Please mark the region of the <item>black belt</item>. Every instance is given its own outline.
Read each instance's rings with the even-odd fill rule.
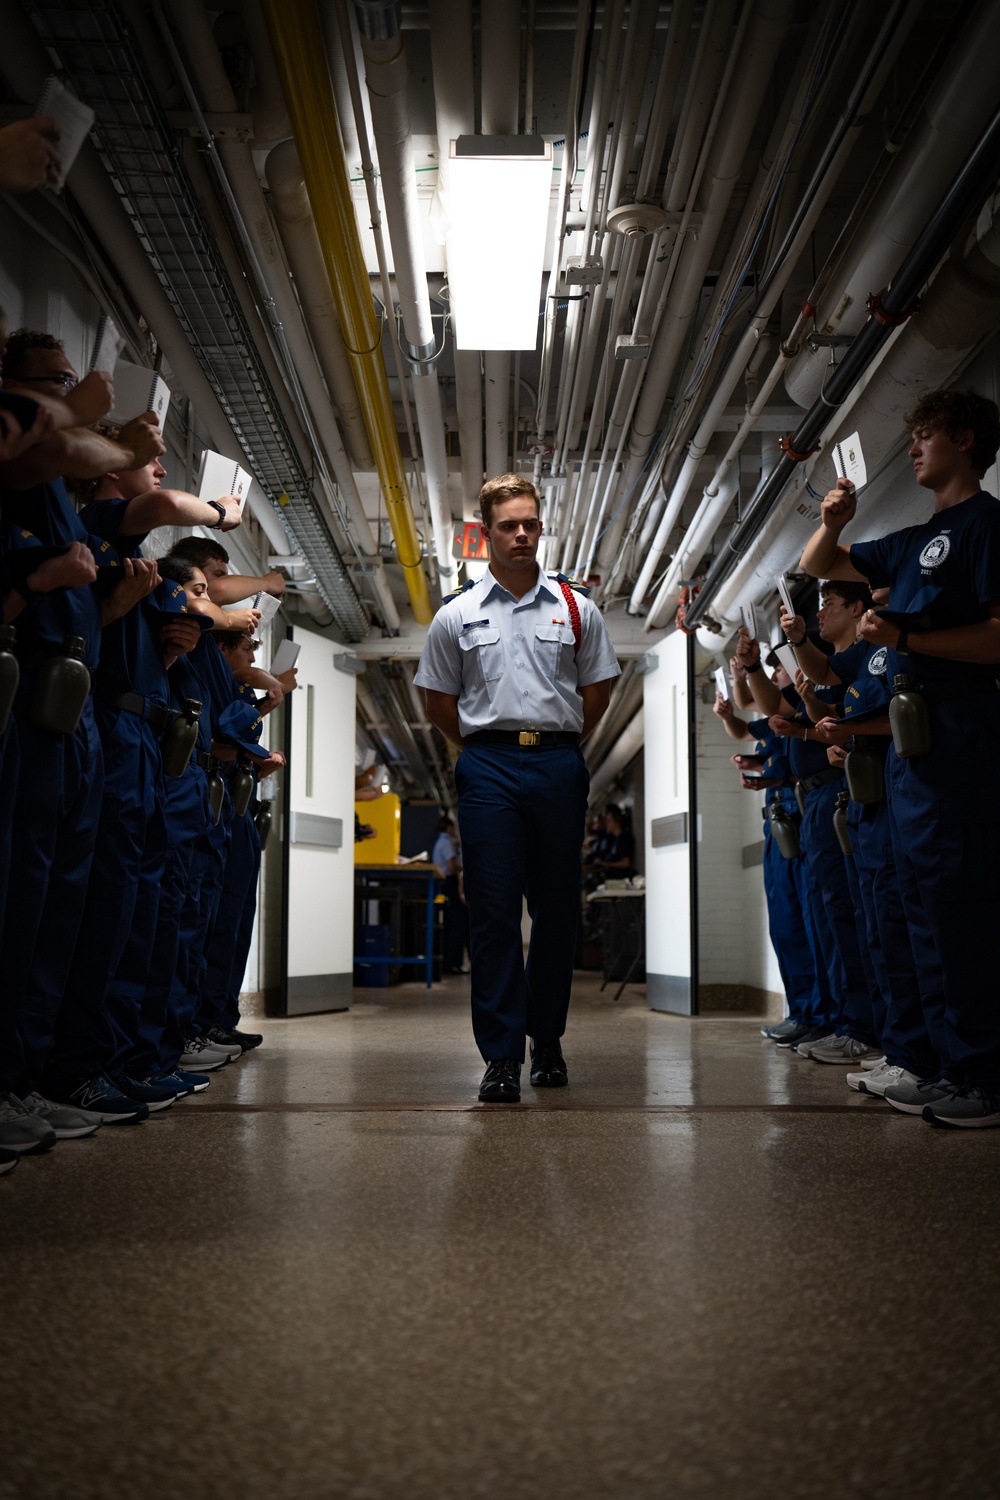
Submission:
[[[931,703],[939,703],[967,697],[1000,691],[1000,684],[993,678],[983,679],[964,677],[951,679],[934,680],[919,685],[915,689]]]
[[[206,751],[196,751],[192,758],[193,763],[199,768],[209,773],[218,769],[220,764],[216,758]]]
[[[172,710],[152,702],[142,695],[131,691],[120,694],[101,692],[98,699],[102,706],[113,709],[120,709],[138,716],[146,721],[158,732],[162,732],[172,724],[177,716]]]
[[[527,729],[520,730],[484,730],[465,736],[465,743],[475,742],[483,745],[500,744],[509,744],[529,748],[537,748],[554,745],[579,745],[580,735],[576,732]]]
[[[843,779],[844,775],[842,769],[832,767],[808,778],[801,779],[799,783],[805,792],[810,792],[838,778]]]

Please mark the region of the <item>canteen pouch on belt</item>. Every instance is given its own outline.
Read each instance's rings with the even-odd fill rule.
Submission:
[[[894,693],[889,705],[889,716],[893,742],[897,755],[901,758],[910,758],[929,754],[931,749],[931,731],[929,710],[925,697],[914,687],[913,679],[905,675],[896,675],[894,682]]]
[[[91,689],[90,673],[82,658],[85,644],[82,638],[70,636],[64,640],[62,653],[47,657],[37,668],[28,710],[29,721],[36,728],[66,734],[75,732]]]
[[[834,829],[843,854],[848,857],[852,855],[847,818],[847,809],[850,798],[848,791],[841,791],[837,795],[833,819]]]
[[[270,801],[265,801],[260,804],[255,820],[260,840],[261,850],[265,851],[272,823],[272,810]]]
[[[0,739],[6,730],[10,713],[18,687],[20,675],[19,663],[13,649],[17,639],[16,629],[10,625],[0,627]]]
[[[242,817],[246,815],[254,789],[254,780],[248,760],[238,760],[237,769],[231,781],[230,788],[236,815]]]
[[[871,737],[855,736],[854,748],[847,753],[844,767],[850,799],[856,803],[867,805],[878,804],[884,800],[885,790],[883,757],[871,747]]]
[[[790,817],[780,805],[774,804],[768,810],[768,815],[771,825],[772,835],[784,859],[794,859],[800,855],[801,849],[798,823]]]
[[[208,775],[208,786],[209,800],[214,827],[219,825],[225,796],[225,784],[218,768],[217,763],[213,763],[213,768]]]
[[[806,795],[800,783],[796,783],[794,790],[797,804],[799,809],[800,816],[804,818],[806,810]]]
[[[161,742],[161,754],[164,773],[175,778],[183,776],[188,767],[194,749],[197,742],[201,705],[199,701],[187,698],[181,715],[176,718],[163,735]]]

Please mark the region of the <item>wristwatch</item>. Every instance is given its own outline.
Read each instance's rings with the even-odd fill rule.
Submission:
[[[216,500],[208,500],[204,502],[217,511],[219,520],[207,528],[209,529],[220,529],[226,520],[226,508],[222,503]]]
[[[762,669],[763,664],[759,657],[756,662],[752,664],[745,664],[745,671],[748,673],[754,673]]]

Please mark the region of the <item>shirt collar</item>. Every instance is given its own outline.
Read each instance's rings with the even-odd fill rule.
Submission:
[[[551,597],[557,599],[561,597],[558,583],[548,577],[540,567],[539,574],[535,585],[516,603],[521,606],[533,603],[539,592],[544,590]],[[511,592],[497,580],[488,567],[479,585],[481,601],[486,602],[496,590],[512,599]]]

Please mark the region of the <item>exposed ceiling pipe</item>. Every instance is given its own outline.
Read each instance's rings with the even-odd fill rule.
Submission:
[[[912,131],[879,195],[877,226],[870,225],[851,265],[840,273],[815,320],[821,332],[854,335],[866,321],[866,294],[883,286],[903,250],[911,243],[989,117],[996,99],[996,83],[984,74],[983,59],[1000,51],[1000,5],[984,2],[962,30],[944,72],[925,105],[920,126]],[[829,351],[806,347],[785,373],[785,389],[797,404],[807,408],[816,399],[827,375]]]
[[[423,456],[434,549],[442,592],[448,592],[458,578],[452,555],[452,514],[447,490],[448,470],[444,425],[436,366],[437,349],[428,287],[407,103],[407,61],[393,5],[382,8],[375,26],[369,28],[370,9],[359,3],[357,8],[375,141],[378,154],[384,207],[392,250],[396,283]]]
[[[480,13],[481,104],[481,131],[482,135],[513,136],[519,132],[521,0],[481,0]],[[509,470],[509,439],[510,354],[506,351],[488,350],[484,354],[486,474],[491,477]]]
[[[707,163],[703,216],[697,239],[686,239],[681,250],[667,308],[649,356],[648,368],[633,420],[629,446],[631,456],[623,481],[627,490],[638,477],[658,429],[664,404],[702,293],[702,289],[747,148],[778,54],[794,14],[794,0],[762,0],[753,10],[740,49],[739,68],[721,116],[712,151]]]
[[[370,291],[331,93],[322,32],[313,0],[263,0],[263,7],[285,97],[291,115],[332,292],[350,355],[368,432],[414,615],[418,623],[428,623],[433,613],[393,416]]]
[[[378,550],[366,518],[354,475],[295,295],[268,214],[251,148],[246,141],[227,135],[206,141],[208,161],[218,165],[228,184],[237,230],[244,238],[270,324],[286,369],[284,379],[277,382],[277,390],[288,385],[299,398],[299,415],[309,433],[314,458],[324,469],[323,454],[329,463],[347,514],[345,529],[363,555],[372,556]],[[171,13],[183,38],[203,107],[211,113],[234,114],[238,106],[201,0],[168,0]],[[172,52],[174,46],[163,22],[164,40]],[[154,0],[153,12],[163,23],[160,5]],[[191,83],[182,72],[181,83],[187,93]]]
[[[265,161],[265,173],[271,194],[271,207],[294,278],[304,318],[311,333],[318,360],[344,430],[345,443],[355,469],[372,470],[374,464],[353,377],[325,268],[296,144],[291,138],[270,150]]]
[[[549,430],[548,413],[558,314],[558,292],[567,252],[568,238],[566,216],[577,168],[579,125],[586,41],[591,22],[592,0],[578,5],[575,37],[569,84],[567,124],[563,150],[562,170],[559,174],[555,220],[555,246],[545,305],[537,407],[535,422],[537,435],[541,441]]]
[[[584,743],[584,754],[589,768],[596,768],[610,746],[617,738],[624,724],[633,718],[642,701],[642,676],[636,672],[636,662],[632,660],[622,663],[622,674],[613,687],[609,708],[600,721],[596,728]]]
[[[449,153],[451,140],[475,132],[474,56],[471,0],[429,0],[429,18],[438,151],[438,211],[447,223],[449,211]],[[479,351],[459,350],[453,346],[463,497],[468,513],[480,490],[484,476],[482,358]]]
[[[293,133],[279,79],[271,61],[265,20],[258,0],[239,0],[239,8],[255,69],[256,79],[250,98],[250,107],[254,122],[255,143],[258,147],[271,143],[276,144],[287,140]]]
[[[916,298],[941,261],[959,225],[972,213],[978,211],[995,182],[1000,151],[1000,110],[996,111],[949,188],[879,299],[865,325],[827,381],[822,398],[816,402],[788,440],[789,449],[797,453],[810,453],[900,324],[913,314]],[[686,615],[689,626],[700,623],[723,582],[729,578],[781,500],[799,466],[787,451],[761,486],[713,566],[698,597]]]
[[[646,553],[628,605],[630,613],[638,613],[720,418],[755,352],[760,338],[801,254],[806,248],[821,213],[919,11],[919,0],[898,0],[887,15],[820,164],[804,194],[795,220],[757,299],[753,313],[717,382],[707,407],[688,446],[688,451],[668,498],[653,541]],[[795,109],[800,112],[806,101],[799,99]]]
[[[925,493],[904,482],[896,486],[888,504],[875,500],[882,473],[894,475],[893,459],[910,445],[900,418],[924,390],[950,386],[977,351],[1000,330],[1000,194],[995,192],[984,207],[966,246],[952,251],[921,301],[920,310],[889,349],[874,375],[848,404],[832,415],[820,453],[794,473],[786,491],[730,577],[723,582],[712,605],[712,614],[733,619],[742,601],[761,598],[770,591],[775,573],[796,566],[802,548],[815,526],[817,489],[829,481],[829,446],[854,430],[861,432],[871,478],[863,500],[868,518],[865,535],[877,537],[920,518],[926,511]]]

